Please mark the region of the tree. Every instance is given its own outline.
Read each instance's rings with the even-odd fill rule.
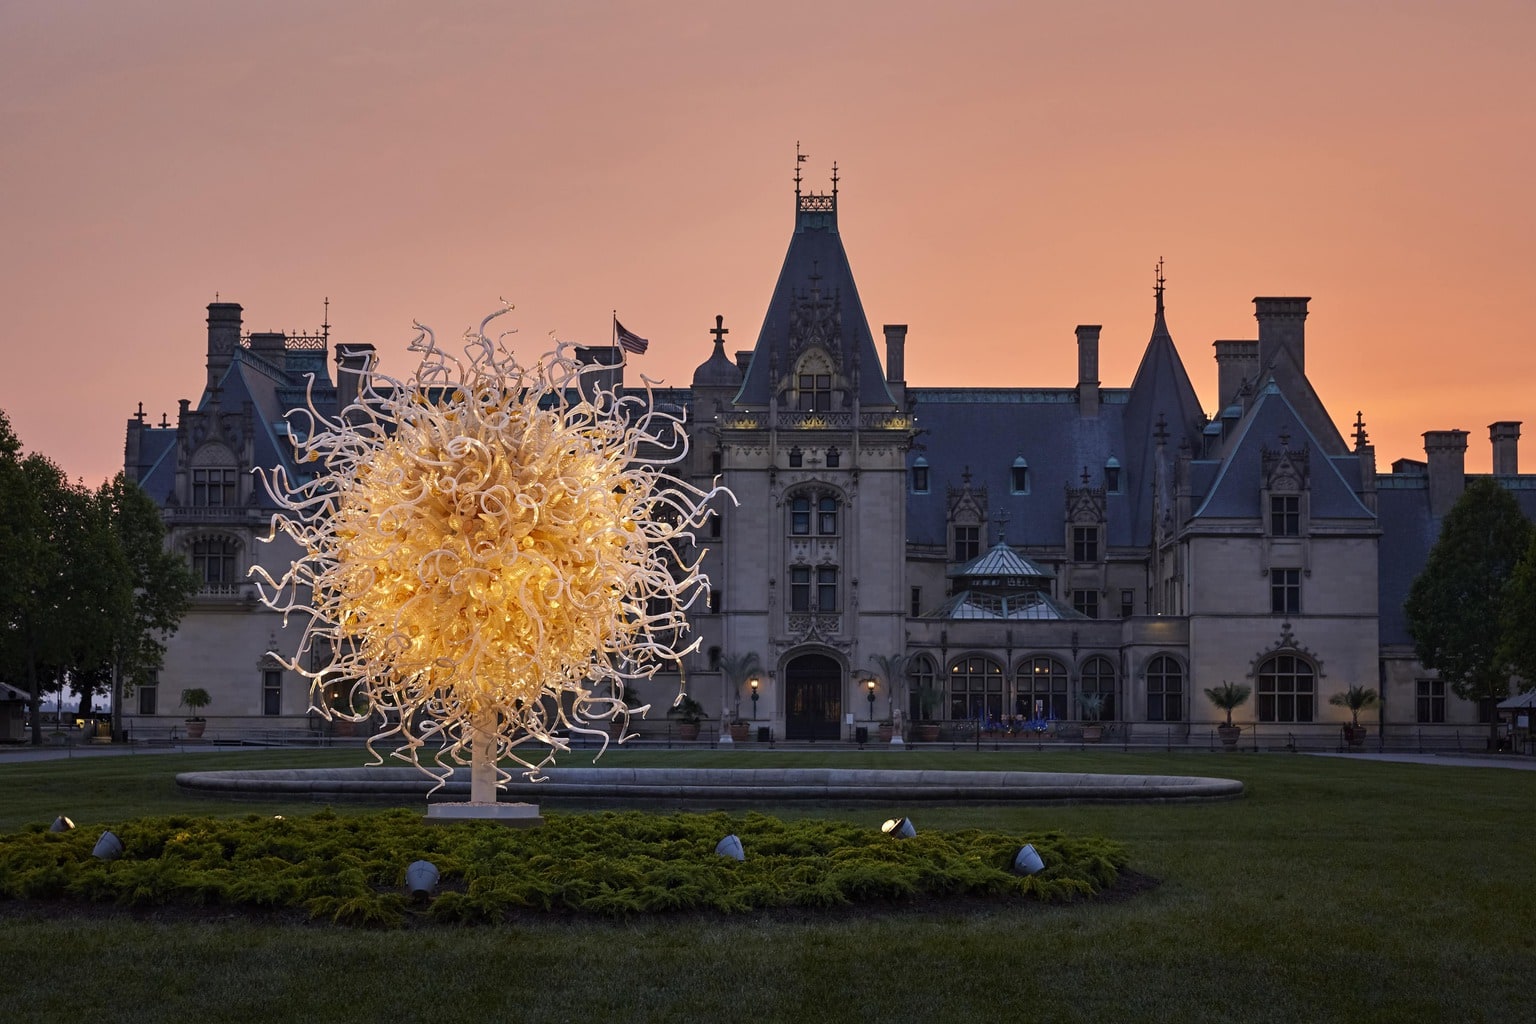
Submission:
[[[123,558],[130,590],[127,613],[117,621],[111,635],[110,664],[113,697],[112,728],[114,737],[122,735],[122,703],[135,687],[149,682],[163,663],[165,641],[178,627],[201,583],[184,558],[164,548],[165,529],[158,505],[137,485],[120,473],[100,489],[97,496],[109,520]]]
[[[1522,692],[1536,686],[1536,530],[1532,530],[1531,540],[1518,561],[1506,586],[1502,611],[1500,659],[1519,677]]]
[[[1490,477],[1474,479],[1447,515],[1440,534],[1419,577],[1412,584],[1405,608],[1418,659],[1428,668],[1436,670],[1459,698],[1492,703],[1508,695],[1510,670],[1502,634],[1505,616],[1506,588],[1522,555],[1531,546],[1532,528],[1513,497]],[[1490,716],[1490,747],[1497,743],[1497,716]]]
[[[37,452],[25,456],[4,414],[0,412],[0,565],[4,566],[0,588],[0,671],[23,684],[28,695],[33,744],[41,744],[41,707],[44,685],[56,679],[71,657],[72,625],[67,618],[69,600],[64,541],[72,533],[71,513],[79,508],[61,468]]]

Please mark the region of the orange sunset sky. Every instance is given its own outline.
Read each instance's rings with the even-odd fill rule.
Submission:
[[[1526,420],[1526,469],[1536,470],[1532,307],[1536,294],[1536,4],[1526,0],[1012,2],[763,3],[194,0],[17,0],[0,6],[0,402],[23,441],[93,485],[121,467],[124,422],[140,401],[154,420],[201,392],[207,302],[242,302],[247,330],[317,329],[329,295],[333,340],[376,344],[389,371],[404,374],[413,318],[449,339],[509,298],[520,355],[544,350],[550,338],[606,344],[611,312],[653,343],[637,367],[678,385],[708,356],[714,315],[724,314],[731,350],[754,342],[792,227],[795,142],[806,151],[807,189],[822,190],[839,162],[841,230],[871,324],[908,323],[907,378],[913,385],[1070,385],[1076,380],[1075,324],[1103,324],[1102,381],[1127,386],[1152,326],[1154,264],[1166,258],[1168,324],[1208,412],[1215,406],[1212,340],[1255,337],[1254,295],[1311,295],[1307,369],[1344,433],[1362,409],[1382,466],[1421,454],[1425,429],[1470,430],[1469,470],[1489,469],[1488,423]]]

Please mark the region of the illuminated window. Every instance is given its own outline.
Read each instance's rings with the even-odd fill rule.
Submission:
[[[1002,666],[992,659],[984,656],[973,656],[952,664],[949,677],[951,719],[975,721],[979,719],[990,722],[1000,721],[1003,715],[1004,681]]]
[[[1028,718],[1068,719],[1068,674],[1065,666],[1054,658],[1038,657],[1023,661],[1020,666],[1016,712]]]

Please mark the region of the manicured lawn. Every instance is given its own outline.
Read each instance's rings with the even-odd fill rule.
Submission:
[[[799,809],[764,810],[840,818],[873,828],[894,812],[909,811],[919,827],[1098,834],[1128,844],[1131,868],[1160,878],[1161,886],[1127,900],[976,911],[743,917],[694,916],[386,933],[322,926],[254,924],[246,920],[138,920],[116,913],[55,916],[0,905],[1,1020],[400,1020],[615,1021],[744,1019],[754,1021],[1132,1020],[1353,1021],[1525,1020],[1533,1016],[1532,964],[1536,962],[1536,893],[1529,882],[1536,845],[1536,773],[1394,764],[1282,755],[926,753],[626,752],[610,752],[599,765],[755,764],[1039,769],[1222,775],[1245,781],[1244,799],[1210,805]],[[0,766],[0,832],[68,813],[84,828],[147,813],[247,814],[253,806],[183,797],[170,780],[175,771],[196,767],[356,765],[356,751],[121,757]],[[313,814],[314,804],[259,805],[263,813]]]

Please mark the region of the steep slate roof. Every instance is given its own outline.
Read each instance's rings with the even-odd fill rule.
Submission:
[[[1306,448],[1310,473],[1310,514],[1313,519],[1353,519],[1370,520],[1374,518],[1342,474],[1339,463],[1356,461],[1353,455],[1330,459],[1303,419],[1272,379],[1258,394],[1221,460],[1219,472],[1191,518],[1251,518],[1261,514],[1259,503],[1262,487],[1262,449],[1280,450],[1282,435],[1289,435],[1292,443],[1288,446],[1294,455]],[[1358,467],[1351,470],[1358,481]]]
[[[231,362],[219,383],[217,407],[224,414],[243,412],[247,403],[251,404],[255,467],[285,467],[291,478],[295,471],[291,442],[280,432],[287,410],[304,406],[308,374],[315,373],[313,392],[316,408],[327,417],[336,413],[336,392],[325,363],[325,352],[287,352],[283,367],[245,347],[235,348]],[[165,505],[175,486],[177,429],[155,429],[142,431],[141,463],[148,467],[140,479],[141,487],[158,502]],[[213,412],[215,397],[211,389],[205,389],[196,406],[198,412]],[[264,508],[274,507],[259,481],[253,490],[254,504]]]
[[[1164,286],[1159,272],[1152,332],[1131,386],[1124,419],[1125,445],[1130,456],[1128,470],[1134,482],[1130,486],[1133,499],[1129,513],[1135,523],[1136,543],[1151,543],[1150,525],[1153,521],[1153,484],[1157,476],[1157,435],[1160,418],[1166,435],[1163,459],[1169,459],[1186,437],[1197,450],[1204,413],[1167,326],[1164,303]],[[1166,478],[1171,484],[1171,471]]]
[[[909,388],[921,434],[908,457],[909,468],[919,456],[929,463],[930,493],[908,495],[908,538],[916,544],[943,545],[946,541],[946,486],[957,485],[964,467],[970,466],[974,486],[986,485],[989,522],[997,523],[999,512],[1008,515],[1008,536],[1021,545],[1063,545],[1066,488],[1080,488],[1085,468],[1092,487],[1103,486],[1105,464],[1113,457],[1121,466],[1119,490],[1106,494],[1107,542],[1110,546],[1145,546],[1151,543],[1158,423],[1160,415],[1166,427],[1165,459],[1171,460],[1183,438],[1197,445],[1203,412],[1167,327],[1159,285],[1152,333],[1130,388],[1101,388],[1098,415],[1085,417],[1079,410],[1077,389]],[[1010,494],[1012,462],[1021,455],[1029,465],[1030,494]]]
[[[813,291],[836,302],[842,337],[843,374],[851,381],[855,352],[859,366],[859,401],[865,406],[893,406],[895,402],[886,386],[879,359],[846,254],[838,234],[835,187],[832,195],[800,195],[797,188],[796,224],[751,360],[735,403],[751,407],[767,407],[774,382],[770,380],[775,359],[780,376],[792,371],[789,334],[794,310]]]

